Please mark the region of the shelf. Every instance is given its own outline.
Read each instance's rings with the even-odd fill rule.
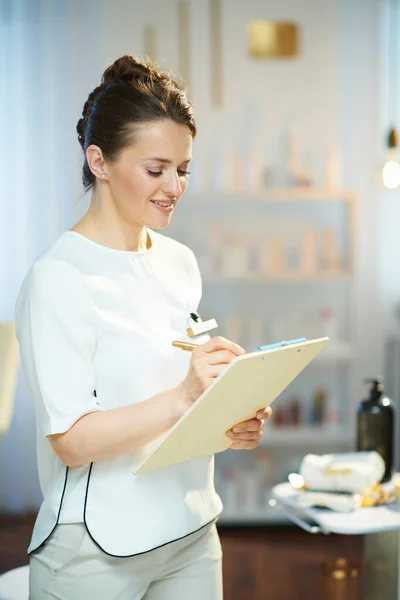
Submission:
[[[350,281],[353,275],[349,270],[337,273],[321,273],[313,275],[292,274],[274,275],[260,275],[258,274],[234,277],[214,276],[204,276],[203,281],[203,285],[245,285],[249,284],[266,285],[305,283],[334,282],[341,281]]]
[[[221,516],[218,521],[218,525],[229,526],[239,526],[264,525],[266,526],[271,525],[289,524],[291,522],[275,509],[269,507],[263,510],[261,509],[250,511],[239,510],[234,512],[229,512],[224,509]]]
[[[354,436],[344,432],[335,432],[325,427],[313,427],[309,426],[289,427],[274,427],[270,429],[267,426],[264,432],[261,443],[261,447],[278,447],[301,446],[340,446],[354,443]]]
[[[294,202],[299,201],[322,202],[338,202],[351,203],[355,202],[356,197],[353,192],[346,190],[335,190],[319,188],[273,188],[257,191],[226,191],[210,190],[199,193],[197,192],[187,192],[188,200],[192,199],[201,198],[203,202],[207,201],[214,203],[216,199],[222,203],[226,201],[239,200],[247,200],[263,202]]]

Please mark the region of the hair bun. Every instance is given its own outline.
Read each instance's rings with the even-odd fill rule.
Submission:
[[[102,77],[102,83],[107,84],[107,85],[113,83],[118,80],[127,80],[148,78],[156,73],[156,69],[133,57],[128,55],[124,55],[116,60],[112,65],[105,70]]]

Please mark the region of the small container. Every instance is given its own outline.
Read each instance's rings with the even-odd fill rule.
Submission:
[[[313,425],[322,426],[326,420],[327,398],[327,390],[321,386],[316,389],[314,396],[311,414],[311,424]]]
[[[249,259],[248,250],[244,239],[242,236],[230,233],[225,241],[225,245],[222,249],[220,258],[222,275],[226,277],[243,277],[247,275],[249,267]]]
[[[293,397],[290,403],[290,422],[292,426],[299,426],[301,422],[301,403],[298,397]]]
[[[224,506],[225,512],[229,514],[234,514],[237,512],[239,504],[238,495],[238,486],[237,482],[236,473],[233,468],[225,468],[222,474],[221,485],[221,495]]]
[[[331,431],[339,431],[341,427],[342,421],[342,416],[339,402],[336,393],[331,393],[328,400],[328,405],[327,416],[326,421],[328,426]]]
[[[259,511],[261,507],[261,484],[259,474],[255,468],[253,469],[245,470],[241,477],[241,484],[243,487],[243,509],[245,513],[250,514],[256,511]]]
[[[317,274],[318,268],[318,261],[317,254],[318,256],[317,241],[317,233],[315,229],[309,228],[302,232],[301,238],[301,248],[300,271],[301,275],[305,277],[308,276],[313,276]]]
[[[375,451],[379,453],[385,462],[385,472],[381,482],[384,483],[391,480],[394,470],[394,437],[395,413],[393,400],[384,395],[383,381],[379,378],[368,378],[363,381],[371,384],[369,397],[361,401],[357,409],[357,451]]]
[[[328,337],[333,341],[337,341],[338,337],[337,320],[334,311],[330,307],[326,306],[319,311],[319,319],[320,335]]]

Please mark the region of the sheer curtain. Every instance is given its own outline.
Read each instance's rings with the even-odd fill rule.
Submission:
[[[80,183],[81,155],[75,132],[75,125],[80,115],[84,100],[101,72],[102,58],[98,51],[97,19],[98,7],[96,0],[82,2],[66,2],[62,0],[0,0],[0,133],[0,246],[0,319],[13,320],[14,304],[23,278],[35,258],[78,218],[86,204]],[[20,512],[37,508],[41,501],[36,464],[35,431],[34,415],[23,376],[20,372],[15,401],[15,410],[9,434],[0,442],[0,510]]]

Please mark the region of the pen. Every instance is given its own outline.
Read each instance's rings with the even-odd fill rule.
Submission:
[[[198,346],[198,344],[190,343],[191,342],[177,341],[173,341],[172,344],[174,346],[184,350],[191,351]]]

